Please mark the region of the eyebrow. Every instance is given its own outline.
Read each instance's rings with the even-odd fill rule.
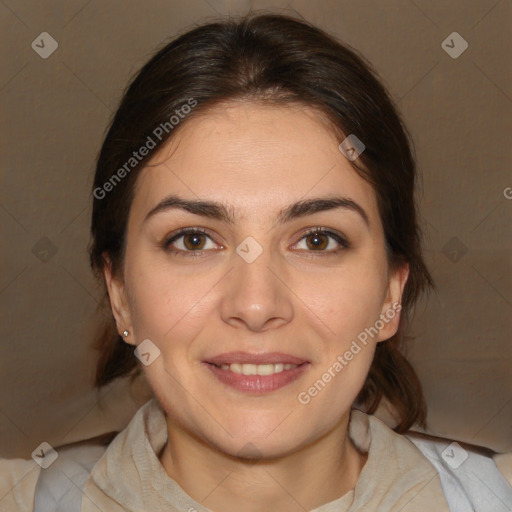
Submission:
[[[279,214],[277,218],[278,223],[283,224],[292,220],[316,213],[341,208],[357,213],[362,219],[368,227],[370,226],[369,217],[363,208],[352,199],[338,196],[331,196],[322,198],[313,198],[299,201],[284,208]],[[156,214],[173,209],[179,209],[197,215],[221,221],[228,224],[234,224],[235,218],[232,208],[227,208],[224,204],[213,201],[195,200],[185,199],[175,195],[170,195],[158,203],[145,217],[144,222]]]

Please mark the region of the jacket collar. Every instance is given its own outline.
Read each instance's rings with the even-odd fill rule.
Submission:
[[[186,494],[177,482],[168,476],[160,462],[158,457],[167,440],[167,427],[165,415],[157,401],[154,397],[139,409],[127,427],[112,442],[93,470],[85,485],[81,512],[95,512],[99,509],[120,512],[144,510],[167,510],[171,512],[186,512],[194,509],[198,512],[211,512]],[[408,439],[395,433],[377,418],[353,408],[349,425],[349,435],[357,448],[363,452],[368,452],[368,459],[361,472],[355,489],[336,500],[316,508],[313,512],[353,512],[392,511],[413,512],[434,509],[438,512],[449,512],[437,471]]]

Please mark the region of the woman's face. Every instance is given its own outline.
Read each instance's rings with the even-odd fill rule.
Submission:
[[[280,456],[306,446],[348,421],[349,409],[365,380],[377,342],[387,339],[396,331],[399,316],[396,312],[408,271],[389,273],[382,229],[373,188],[356,173],[338,147],[340,142],[316,114],[302,107],[275,107],[246,102],[215,108],[203,116],[188,120],[168,145],[156,155],[139,176],[128,223],[124,276],[114,280],[105,269],[111,300],[119,331],[130,330],[128,342],[138,345],[147,338],[160,352],[150,349],[149,364],[144,366],[147,380],[174,424],[227,454],[240,454],[253,445],[264,456]],[[176,199],[196,206],[180,207]]]

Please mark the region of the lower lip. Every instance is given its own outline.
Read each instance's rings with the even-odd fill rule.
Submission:
[[[247,375],[234,373],[230,370],[224,370],[210,363],[203,363],[219,381],[237,390],[255,394],[261,394],[277,390],[291,383],[296,380],[305,373],[310,365],[309,363],[304,363],[294,368],[270,375],[265,376],[255,375]]]

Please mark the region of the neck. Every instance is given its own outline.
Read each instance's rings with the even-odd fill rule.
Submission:
[[[346,418],[320,439],[284,457],[251,461],[230,456],[194,437],[167,418],[168,428],[168,441],[161,453],[160,460],[166,472],[196,501],[213,511],[232,512],[243,510],[249,512],[261,512],[271,510],[279,510],[283,512],[296,512],[299,508],[310,510],[341,497],[355,487],[358,478],[367,458],[367,454],[362,454],[354,447],[347,434],[348,412]]]

